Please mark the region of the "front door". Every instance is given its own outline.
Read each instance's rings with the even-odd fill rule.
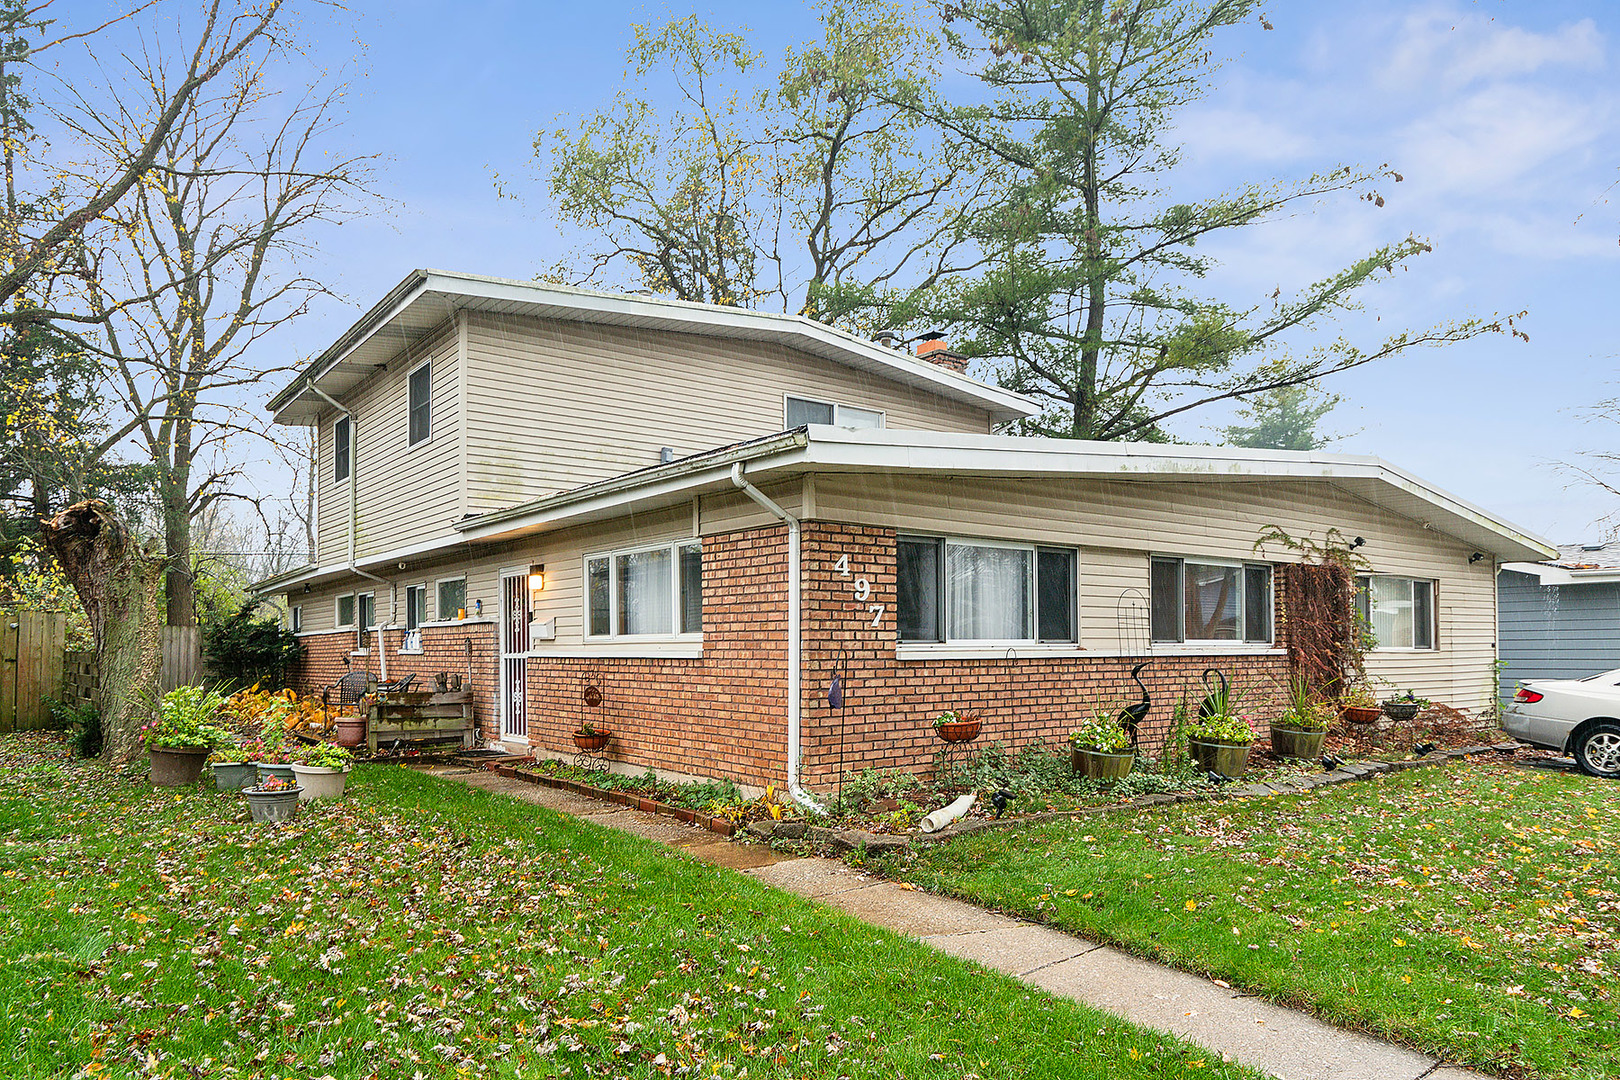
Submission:
[[[529,614],[527,568],[502,570],[501,575],[501,655],[500,659],[501,731],[503,741],[527,743],[526,697],[526,655],[529,649]]]

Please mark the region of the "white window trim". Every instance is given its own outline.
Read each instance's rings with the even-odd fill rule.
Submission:
[[[466,601],[466,589],[467,575],[463,573],[434,580],[434,608],[432,625],[453,625],[457,623],[467,621],[455,619],[454,612],[447,613],[439,610],[440,592],[442,585],[458,581],[463,582],[463,603]],[[424,625],[429,625],[425,620]]]
[[[896,540],[924,540],[943,541],[943,546],[994,547],[1029,551],[1031,555],[1029,570],[1030,622],[1031,637],[1011,639],[947,638],[940,642],[897,641],[897,648],[940,659],[955,658],[969,659],[992,655],[1005,655],[1009,649],[1019,653],[1080,651],[1079,600],[1080,549],[1075,545],[1014,541],[921,533],[900,533]],[[1070,599],[1070,615],[1075,640],[1059,642],[1041,641],[1039,637],[1039,553],[1041,549],[1069,552],[1073,555],[1075,572]],[[949,612],[942,610],[947,603],[948,589],[942,581],[939,602],[947,629],[949,624]],[[943,656],[944,651],[953,651],[960,656]],[[941,552],[943,574],[945,555]]]
[[[375,591],[355,593],[355,623],[351,626],[357,630],[369,633],[382,628],[381,622],[375,622],[370,626],[361,625],[361,597],[367,597],[371,599],[372,616],[375,621],[378,617],[376,606],[376,595]]]
[[[683,549],[696,546],[701,550],[701,537],[688,537],[680,540],[586,553],[582,558],[582,637],[586,642],[602,644],[617,642],[681,642],[702,644],[703,632],[631,635],[618,632],[619,617],[617,600],[619,593],[618,557],[622,556],[667,549],[671,555],[671,604],[672,626],[678,626],[681,613],[680,593],[681,582],[679,553]],[[609,634],[591,633],[590,590],[590,562],[606,558],[609,571]],[[560,655],[553,652],[534,655]]]
[[[787,414],[789,401],[794,400],[821,405],[830,405],[833,410],[833,427],[843,426],[838,423],[839,410],[847,408],[876,414],[880,421],[876,429],[883,430],[887,428],[887,415],[886,410],[848,403],[826,398],[808,396],[802,393],[784,392],[782,413],[784,428],[788,426]]]
[[[288,625],[291,632],[296,635],[303,631],[303,609],[301,604],[288,606],[289,616]]]
[[[1156,654],[1169,654],[1179,650],[1191,655],[1228,652],[1242,653],[1275,651],[1277,632],[1275,614],[1276,564],[1262,560],[1175,554],[1156,552],[1149,555],[1149,648]],[[1268,641],[1245,641],[1247,617],[1247,595],[1246,582],[1240,572],[1238,623],[1240,637],[1233,639],[1184,638],[1180,641],[1157,641],[1152,638],[1151,580],[1153,560],[1178,560],[1182,565],[1183,585],[1180,603],[1185,604],[1184,566],[1189,563],[1236,568],[1245,573],[1248,566],[1263,566],[1268,569],[1271,587],[1267,593]],[[1183,632],[1185,632],[1185,608],[1181,615]]]
[[[407,418],[407,451],[432,442],[435,426],[433,419],[433,381],[431,367],[432,357],[407,370],[406,378]],[[427,382],[428,432],[421,439],[411,440],[411,432],[412,410],[410,396],[410,388],[415,375],[425,368],[429,369],[429,376]]]
[[[401,641],[397,651],[399,655],[421,655],[423,651],[421,636],[421,628],[427,624],[426,607],[427,583],[423,581],[408,583],[405,587],[405,617]],[[421,589],[423,594],[423,616],[414,629],[410,629],[410,592],[412,588]]]
[[[359,611],[358,594],[351,592],[334,596],[334,630],[356,630],[358,627]],[[353,608],[354,616],[350,622],[343,622],[341,614],[341,607],[342,601],[347,598],[354,598]]]
[[[1398,574],[1369,573],[1357,575],[1358,585],[1362,579],[1382,578],[1405,581],[1410,585],[1421,581],[1430,585],[1430,635],[1431,645],[1427,647],[1385,645],[1381,643],[1369,651],[1374,654],[1431,654],[1440,652],[1439,636],[1439,609],[1435,600],[1438,590],[1438,580],[1431,578],[1416,578]],[[1414,638],[1416,629],[1416,612],[1415,599],[1413,601]],[[1369,594],[1369,624],[1371,598]]]

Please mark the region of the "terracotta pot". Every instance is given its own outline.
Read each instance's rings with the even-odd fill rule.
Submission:
[[[1270,734],[1273,753],[1280,757],[1315,760],[1321,755],[1326,735],[1326,731],[1307,731],[1271,724]]]
[[[1079,776],[1095,779],[1119,779],[1129,775],[1135,760],[1135,750],[1118,753],[1080,748],[1071,748],[1071,766]]]
[[[1376,722],[1380,714],[1380,709],[1376,707],[1367,707],[1346,705],[1341,707],[1341,717],[1347,724],[1364,725],[1369,725]]]
[[[1381,710],[1383,715],[1394,721],[1405,722],[1413,720],[1421,710],[1421,706],[1414,702],[1395,702],[1391,701],[1382,703]]]
[[[211,766],[217,789],[223,791],[233,791],[242,789],[256,782],[257,778],[257,768],[253,762],[214,762]]]
[[[260,792],[245,788],[243,793],[247,800],[253,822],[281,823],[291,821],[296,813],[302,789],[295,787],[278,791]]]
[[[1241,775],[1245,768],[1251,745],[1193,739],[1189,738],[1188,747],[1191,757],[1207,770],[1229,777]]]
[[[972,720],[948,722],[935,725],[935,730],[940,739],[949,743],[967,742],[976,738],[980,731],[981,721],[977,719]]]
[[[361,746],[365,743],[367,732],[367,719],[363,716],[338,717],[335,722],[336,726],[336,745],[351,749]]]
[[[573,740],[577,748],[584,752],[597,752],[605,748],[611,738],[611,733],[603,731],[594,731],[588,734],[577,731],[573,733]]]
[[[300,801],[340,798],[343,794],[349,767],[338,769],[307,766],[294,764],[291,768],[300,787]]]
[[[158,787],[186,786],[196,782],[200,777],[210,751],[207,747],[149,747],[151,783]]]

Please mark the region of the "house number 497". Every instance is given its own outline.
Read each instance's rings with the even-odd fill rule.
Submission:
[[[851,580],[856,601],[866,603],[867,612],[872,616],[870,626],[880,628],[886,608],[882,603],[868,603],[872,594],[872,588],[867,578],[853,574],[848,555],[842,555],[835,563],[834,569],[841,576]]]

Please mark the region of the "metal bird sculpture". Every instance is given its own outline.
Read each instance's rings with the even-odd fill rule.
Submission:
[[[1228,784],[1233,782],[1233,778],[1206,768],[1206,777],[1209,781],[1217,786]]]
[[[1223,714],[1230,701],[1229,685],[1226,676],[1218,669],[1210,668],[1203,671],[1202,680],[1207,691],[1199,706],[1198,715],[1201,719]],[[1218,682],[1218,689],[1209,679],[1213,675]]]
[[[1004,788],[996,791],[991,798],[991,803],[994,810],[994,819],[1000,819],[1014,798],[1010,792]]]
[[[1140,689],[1142,696],[1140,701],[1123,707],[1118,714],[1119,725],[1129,734],[1131,747],[1136,747],[1138,742],[1138,726],[1146,717],[1151,707],[1151,699],[1147,689],[1140,678],[1140,673],[1151,661],[1143,661],[1131,670],[1130,675]]]
[[[1324,753],[1319,759],[1324,771],[1331,771],[1343,764],[1343,760],[1335,755]]]
[[[1421,757],[1433,752],[1436,748],[1436,744],[1432,742],[1420,742],[1413,745],[1413,751],[1414,755]]]

